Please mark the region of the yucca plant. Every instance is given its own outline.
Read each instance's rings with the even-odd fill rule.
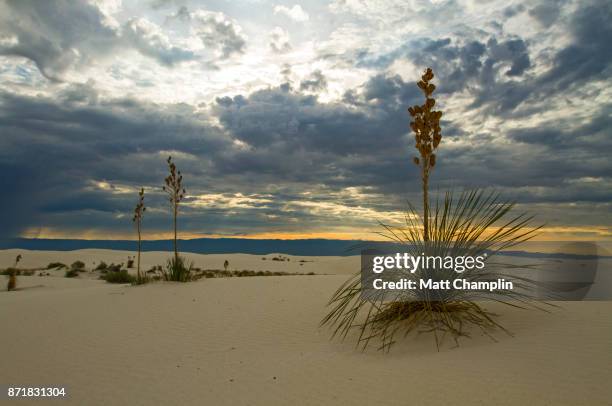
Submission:
[[[133,221],[136,226],[138,240],[137,265],[137,283],[139,284],[143,282],[143,280],[140,269],[141,259],[141,225],[143,216],[146,209],[144,202],[144,188],[140,189],[138,201],[135,207],[134,212]]]
[[[463,255],[477,257],[486,253],[488,257],[486,271],[474,269],[458,274],[453,270],[421,270],[417,273],[403,272],[397,278],[413,279],[428,278],[453,280],[458,277],[472,282],[485,281],[505,276],[513,279],[515,289],[494,291],[454,290],[437,291],[435,295],[428,289],[403,290],[401,300],[391,300],[382,293],[368,301],[362,297],[361,274],[356,274],[336,291],[329,302],[331,310],[322,321],[322,325],[334,326],[334,336],[346,337],[351,330],[357,330],[359,334],[357,344],[365,349],[373,338],[380,340],[379,349],[388,350],[395,342],[397,334],[406,335],[414,331],[433,332],[438,349],[444,335],[449,334],[456,340],[460,337],[469,335],[469,326],[475,326],[491,337],[491,332],[497,328],[508,333],[495,319],[495,315],[483,308],[479,302],[483,300],[497,301],[518,308],[539,307],[532,300],[531,292],[535,286],[535,282],[519,275],[509,273],[510,269],[517,270],[522,267],[495,261],[495,254],[530,239],[537,234],[539,226],[533,226],[533,217],[523,213],[512,216],[513,202],[501,200],[498,194],[479,190],[462,192],[456,199],[451,192],[446,193],[442,201],[436,200],[429,222],[430,242],[424,241],[424,222],[411,204],[405,216],[405,223],[401,226],[382,225],[381,235],[401,245],[406,252],[415,257],[423,254],[440,257]]]
[[[498,194],[480,190],[466,191],[455,197],[453,192],[447,192],[442,200],[437,199],[432,214],[429,202],[429,175],[436,162],[435,150],[442,139],[439,121],[443,113],[432,110],[436,102],[430,97],[435,88],[431,81],[435,75],[428,69],[417,84],[423,91],[427,100],[423,105],[409,108],[409,112],[414,119],[410,124],[415,136],[417,149],[420,155],[413,160],[420,167],[424,198],[422,215],[410,204],[405,216],[405,223],[399,227],[381,223],[383,230],[379,234],[402,246],[404,251],[415,257],[423,255],[446,257],[488,255],[486,271],[475,269],[458,274],[453,270],[434,269],[430,270],[419,269],[418,273],[402,272],[397,278],[451,280],[459,277],[471,282],[485,281],[505,275],[513,278],[515,290],[497,290],[493,292],[451,289],[434,293],[429,289],[409,289],[390,299],[385,291],[365,296],[360,272],[349,279],[334,293],[328,304],[331,309],[321,322],[322,326],[332,326],[334,335],[345,339],[352,330],[358,332],[357,345],[365,349],[374,338],[380,342],[379,349],[388,351],[395,342],[398,334],[408,335],[412,332],[433,332],[438,350],[443,337],[449,333],[456,341],[460,337],[469,335],[469,326],[475,326],[491,337],[491,331],[498,329],[508,332],[495,320],[495,316],[480,304],[479,300],[492,300],[516,307],[539,306],[530,300],[535,282],[515,274],[509,275],[505,273],[517,266],[495,262],[491,259],[498,252],[528,240],[535,236],[540,226],[533,226],[533,217],[524,213],[512,215],[513,202],[502,200]]]
[[[10,268],[9,274],[9,278],[7,286],[7,290],[10,291],[15,289],[16,288],[17,280],[16,282],[17,269],[18,263],[21,261],[22,257],[19,253],[16,257],[14,265],[11,270]]]
[[[165,179],[165,186],[163,186],[163,190],[167,193],[168,197],[173,213],[173,225],[174,237],[173,241],[174,255],[174,260],[173,262],[175,265],[180,264],[177,241],[177,221],[179,210],[179,204],[185,196],[186,192],[182,185],[182,180],[183,178],[181,173],[172,161],[172,157],[168,157],[167,162],[169,171],[169,175]]]

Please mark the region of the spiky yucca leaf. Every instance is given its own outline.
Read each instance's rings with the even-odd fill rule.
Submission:
[[[442,200],[436,201],[429,220],[429,241],[424,241],[422,220],[411,204],[405,216],[405,225],[399,227],[382,224],[383,230],[379,234],[403,246],[404,250],[412,256],[419,256],[424,253],[428,256],[480,256],[487,253],[486,271],[475,269],[458,274],[453,270],[420,270],[416,273],[405,272],[401,278],[414,279],[434,277],[438,279],[454,279],[459,277],[474,282],[487,280],[504,275],[511,276],[515,283],[515,290],[489,292],[466,290],[451,290],[433,295],[429,289],[402,292],[405,299],[389,301],[382,292],[374,298],[363,299],[360,273],[356,274],[344,283],[333,295],[328,304],[330,310],[320,324],[333,327],[333,336],[340,336],[343,340],[353,329],[358,331],[357,345],[365,349],[373,338],[381,342],[379,349],[388,350],[395,342],[396,335],[401,332],[406,335],[414,331],[425,331],[434,333],[437,348],[445,334],[450,334],[456,341],[459,337],[468,335],[466,325],[477,326],[488,335],[491,330],[499,329],[508,332],[494,320],[494,315],[483,308],[477,300],[493,300],[517,307],[536,306],[530,294],[535,285],[535,281],[515,275],[518,266],[490,261],[496,253],[531,239],[542,226],[533,226],[533,217],[525,213],[513,214],[514,203],[501,199],[497,193],[474,190],[461,193],[456,197],[453,192],[447,192]],[[514,271],[511,275],[503,272]]]

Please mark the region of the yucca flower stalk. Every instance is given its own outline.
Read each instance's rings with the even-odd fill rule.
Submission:
[[[436,88],[434,84],[430,83],[434,77],[432,69],[428,68],[422,76],[420,81],[416,83],[425,96],[425,101],[423,105],[416,105],[408,108],[408,111],[414,120],[410,122],[410,127],[414,133],[416,142],[416,148],[419,153],[419,157],[414,157],[413,162],[420,167],[421,173],[423,196],[423,235],[424,241],[429,241],[430,237],[429,228],[429,176],[436,163],[436,156],[434,152],[440,143],[442,138],[440,123],[442,112],[432,110],[435,105],[435,100],[432,95]]]
[[[177,241],[177,219],[179,211],[179,205],[185,196],[186,192],[182,185],[183,176],[172,161],[172,157],[168,157],[167,162],[169,171],[169,175],[165,179],[165,186],[163,186],[163,190],[167,193],[173,212],[173,226],[174,236],[173,243],[175,264],[179,264],[179,257]]]
[[[141,263],[141,227],[142,219],[146,210],[144,203],[144,188],[140,189],[138,201],[134,210],[133,222],[135,223],[137,232],[138,242],[137,265],[137,282],[140,283],[142,282],[140,267]]]

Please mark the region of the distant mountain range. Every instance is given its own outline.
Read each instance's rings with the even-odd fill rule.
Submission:
[[[341,256],[358,255],[362,247],[373,248],[393,248],[394,244],[382,242],[371,242],[355,240],[339,240],[317,239],[294,240],[266,239],[216,238],[202,238],[198,239],[179,240],[179,248],[181,252],[204,254],[240,253],[262,255],[277,253],[289,255],[316,256]],[[137,249],[137,242],[130,240],[94,240],[60,239],[33,239],[17,238],[0,240],[0,249],[8,249],[12,248],[33,250],[66,251],[85,249],[104,249],[133,251]],[[173,251],[172,240],[142,241],[142,251]]]
[[[291,240],[271,239],[213,238],[201,238],[199,239],[179,240],[179,248],[181,252],[186,252],[202,254],[222,254],[239,253],[261,255],[276,253],[299,256],[342,256],[359,255],[362,249],[374,249],[389,252],[402,251],[402,246],[396,243],[376,241],[348,240],[314,239]],[[0,240],[0,249],[20,249],[50,251],[68,251],[84,249],[102,249],[132,251],[137,250],[137,242],[130,240],[89,240],[67,239],[35,239],[18,238]],[[537,258],[580,259],[610,258],[609,256],[587,255],[517,251],[505,251],[503,255]],[[142,251],[172,251],[172,240],[154,240],[142,242]]]

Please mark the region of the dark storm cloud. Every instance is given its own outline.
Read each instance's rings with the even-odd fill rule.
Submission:
[[[199,159],[182,159],[182,166],[196,177],[208,168],[212,156],[227,148],[230,141],[216,128],[203,123],[190,105],[161,106],[140,103],[129,99],[100,102],[91,93],[91,89],[69,89],[55,101],[49,98],[17,96],[5,93],[0,93],[0,144],[3,175],[0,179],[0,189],[16,190],[14,196],[4,199],[0,212],[4,235],[12,235],[36,224],[40,213],[84,213],[89,212],[128,213],[134,196],[99,190],[95,182],[133,186],[161,184],[165,171],[165,157],[159,151],[171,151],[188,154]],[[24,203],[17,203],[24,195],[30,198]]]
[[[563,91],[573,86],[580,87],[587,81],[609,79],[612,74],[612,49],[610,45],[612,41],[612,4],[608,1],[603,0],[599,1],[587,2],[582,3],[569,22],[569,28],[573,38],[573,42],[557,53],[554,58],[554,67],[541,78],[542,83],[556,91]]]
[[[259,174],[277,174],[276,179],[310,184],[323,183],[335,190],[351,186],[371,187],[376,192],[403,198],[417,189],[417,183],[406,184],[411,175],[418,176],[415,167],[410,166],[410,157],[415,153],[412,139],[407,130],[408,117],[404,108],[420,101],[421,97],[414,83],[406,83],[400,77],[380,74],[373,77],[360,88],[350,92],[344,98],[345,104],[321,104],[316,98],[285,89],[273,88],[256,92],[250,95],[217,100],[216,113],[226,130],[252,147],[217,163],[229,172],[253,171]],[[571,132],[563,132],[563,122],[551,122],[545,130],[535,127],[507,133],[515,142],[511,144],[493,142],[501,135],[487,132],[470,133],[464,130],[461,122],[442,122],[445,141],[439,150],[440,162],[435,171],[436,182],[441,186],[462,187],[470,186],[495,187],[524,202],[559,202],[580,201],[600,202],[611,197],[610,191],[600,187],[597,183],[582,185],[577,180],[583,178],[608,178],[612,169],[601,151],[610,149],[609,132],[610,122],[603,108],[599,118]],[[503,53],[515,50],[514,45],[505,44],[496,57],[510,59]],[[466,54],[482,52],[480,46],[470,46]],[[543,144],[535,150],[529,143]],[[388,205],[398,204],[398,200],[391,199]],[[459,141],[459,145],[448,143],[451,139]],[[489,50],[500,44],[489,44]],[[447,47],[444,43],[435,46]]]
[[[612,104],[608,104],[601,107],[599,111],[595,112],[589,122],[570,128],[574,124],[569,120],[557,120],[553,122],[540,124],[535,128],[525,128],[518,130],[512,130],[508,132],[508,136],[512,139],[525,143],[549,147],[558,150],[581,151],[589,151],[594,152],[606,150],[612,150],[612,117],[609,112],[612,111]]]
[[[491,37],[486,43],[475,40],[454,40],[450,38],[434,39],[425,38],[413,41],[388,55],[364,63],[373,67],[386,67],[398,58],[406,58],[413,61],[417,61],[424,66],[432,67],[441,83],[438,92],[442,94],[448,94],[468,90],[475,95],[474,107],[490,103],[498,103],[495,108],[503,110],[514,107],[527,96],[526,89],[517,89],[515,84],[498,80],[499,74],[508,77],[521,77],[531,65],[528,48],[524,41],[519,38],[500,40]]]
[[[514,38],[502,40],[491,38],[485,43],[475,40],[457,42],[446,38],[441,40],[423,39],[415,42],[416,47],[410,51],[408,57],[414,60],[422,61],[423,65],[432,67],[437,74],[442,84],[439,92],[446,93],[453,93],[467,89],[480,95],[485,87],[491,89],[506,82],[500,81],[499,76],[513,77],[522,76],[531,65],[527,46],[521,38]]]
[[[397,141],[407,130],[405,106],[417,100],[418,90],[415,86],[409,86],[398,76],[378,75],[370,80],[364,87],[363,97],[358,102],[368,106],[357,110],[342,104],[327,104],[319,103],[316,97],[278,87],[255,92],[247,97],[222,98],[217,101],[216,113],[226,129],[239,139],[257,148],[273,146],[279,144],[295,150],[313,151],[338,154],[367,153],[373,144],[379,139],[381,149],[389,149],[388,143]],[[376,94],[381,95],[385,91],[387,96],[377,99]]]
[[[562,1],[547,0],[542,2],[529,10],[528,14],[538,21],[543,27],[547,28],[554,24],[559,17],[560,13],[560,8],[564,2]]]
[[[525,6],[522,4],[516,4],[518,5],[514,5],[506,7],[503,11],[503,16],[506,18],[511,18],[525,11]]]
[[[477,107],[485,105],[492,107],[491,112],[502,115],[507,115],[528,99],[536,102],[559,96],[571,91],[578,97],[586,97],[585,84],[593,81],[609,79],[611,74],[612,49],[609,45],[612,40],[612,28],[609,23],[612,16],[612,3],[604,1],[579,2],[576,12],[568,19],[567,28],[571,36],[571,42],[554,54],[552,59],[553,67],[539,76],[528,77],[517,83],[496,81],[495,76],[495,68],[491,61],[486,61],[480,75],[482,86],[473,105]],[[516,59],[511,70],[521,70],[521,61]]]
[[[476,108],[485,107],[489,113],[504,116],[511,115],[524,101],[531,100],[537,102],[571,89],[580,90],[586,81],[608,79],[612,73],[612,49],[609,45],[612,40],[612,3],[600,0],[577,3],[577,10],[568,19],[566,25],[571,38],[570,43],[552,54],[552,68],[537,76],[528,74],[529,69],[534,66],[528,43],[520,37],[497,38],[492,33],[485,42],[460,35],[455,38],[424,38],[413,40],[386,54],[375,56],[364,50],[356,60],[359,66],[381,69],[389,67],[395,60],[404,58],[433,68],[441,82],[439,93],[452,93],[467,90],[474,96],[472,107]],[[550,13],[551,3],[544,2],[530,10],[531,14],[543,24],[550,26],[558,21],[558,9],[562,3],[553,3],[557,11]],[[504,11],[505,17],[511,17],[524,10],[524,6],[513,6]]]
[[[0,19],[0,32],[8,36],[16,36],[16,43],[0,46],[0,54],[21,56],[33,61],[44,76],[56,80],[60,74],[83,58],[93,49],[99,52],[108,52],[115,45],[120,35],[116,30],[104,24],[104,17],[98,8],[90,4],[83,2],[74,3],[62,0],[54,2],[7,0],[2,8],[2,15]],[[75,52],[77,49],[84,52]]]
[[[2,155],[2,160],[0,163],[0,186],[3,191],[3,195],[0,201],[0,238],[17,236],[23,229],[32,224],[36,224],[40,218],[37,201],[42,195],[42,190],[35,185],[40,184],[39,174],[27,167],[23,167],[19,161],[10,161]]]

